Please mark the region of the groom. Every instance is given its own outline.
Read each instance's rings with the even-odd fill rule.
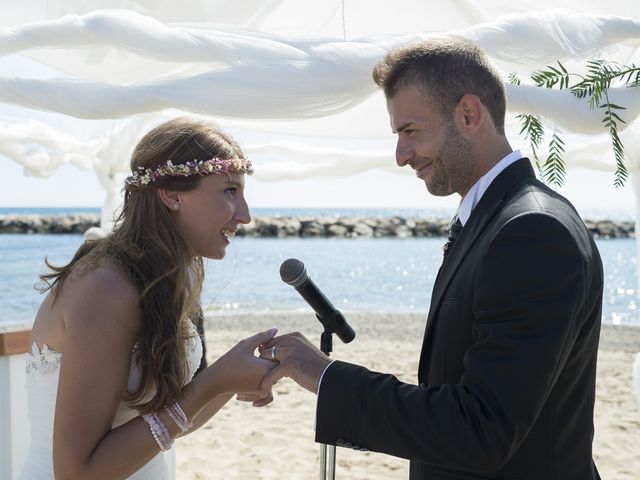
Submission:
[[[434,287],[419,364],[418,385],[404,384],[391,375],[369,371],[361,366],[339,361],[332,362],[298,333],[276,337],[262,351],[274,355],[281,364],[269,372],[263,382],[265,391],[285,375],[318,395],[316,441],[374,451],[410,459],[410,479],[449,480],[453,479],[590,480],[599,478],[592,456],[596,363],[601,316],[603,277],[601,261],[594,242],[571,203],[536,180],[530,161],[511,148],[504,134],[505,94],[503,83],[483,52],[463,39],[432,40],[391,52],[375,68],[372,76],[385,93],[392,131],[397,135],[396,161],[399,166],[411,166],[433,196],[459,194],[461,201]]]

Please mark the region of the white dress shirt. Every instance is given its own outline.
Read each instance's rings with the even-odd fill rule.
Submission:
[[[523,158],[519,150],[514,150],[497,163],[484,175],[474,184],[463,198],[458,208],[457,216],[460,220],[463,226],[464,226],[470,217],[473,210],[475,208],[486,191],[495,178],[506,168],[519,159]]]

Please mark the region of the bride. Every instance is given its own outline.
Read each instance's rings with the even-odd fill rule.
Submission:
[[[133,152],[131,163],[132,175],[126,179],[124,206],[112,232],[106,238],[86,241],[67,265],[58,268],[46,262],[52,272],[43,275],[43,291],[48,293],[36,316],[32,332],[33,352],[27,363],[28,404],[32,443],[20,479],[169,479],[169,471],[162,452],[170,450],[175,438],[192,432],[213,416],[235,393],[259,406],[268,404],[273,398],[258,396],[260,380],[276,363],[255,357],[255,349],[275,336],[275,328],[241,341],[193,379],[203,348],[190,318],[197,307],[204,274],[202,257],[222,259],[231,236],[251,219],[244,196],[244,175],[253,171],[235,140],[208,123],[182,118],[162,124],[144,136]]]

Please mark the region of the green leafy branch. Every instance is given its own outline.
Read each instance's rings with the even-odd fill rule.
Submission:
[[[612,82],[617,81],[628,87],[640,87],[640,67],[623,65],[603,60],[591,60],[587,62],[587,75],[569,73],[559,60],[557,66],[548,66],[546,70],[537,71],[530,77],[537,87],[568,89],[578,98],[587,99],[591,109],[599,108],[603,114],[602,122],[610,135],[616,163],[614,187],[622,187],[628,179],[628,171],[625,163],[624,148],[619,136],[619,124],[627,123],[619,116],[620,109],[625,111],[626,107],[614,104],[610,101],[609,92]],[[537,154],[544,135],[544,127],[538,115],[517,115],[522,127],[520,133],[529,139],[535,160],[544,180],[555,186],[562,186],[566,172],[566,164],[563,158],[564,152],[564,143],[560,137],[559,131],[556,127],[549,144],[549,155],[541,166]],[[515,74],[509,74],[511,84],[519,85],[520,81]],[[577,82],[571,85],[571,78],[578,78]]]
[[[564,153],[564,142],[560,139],[557,128],[554,129],[554,133],[549,145],[549,155],[545,161],[541,163],[538,153],[540,147],[544,139],[545,134],[545,130],[540,116],[531,114],[520,114],[515,117],[521,122],[520,135],[524,135],[524,139],[529,139],[532,152],[536,166],[542,179],[549,184],[561,187],[564,183],[564,176],[566,172],[566,166],[563,155]],[[519,79],[513,72],[509,76],[510,83],[517,85],[521,84]]]
[[[559,186],[560,188],[564,183],[564,178],[566,174],[565,161],[562,159],[565,152],[564,147],[564,141],[560,138],[558,129],[555,128],[549,144],[549,155],[543,167],[543,174],[550,184]]]

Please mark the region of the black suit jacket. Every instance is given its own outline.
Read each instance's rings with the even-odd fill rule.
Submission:
[[[593,415],[597,350],[600,330],[603,283],[602,265],[597,248],[576,211],[568,201],[536,180],[529,160],[521,159],[501,172],[481,198],[436,279],[420,358],[418,377],[419,386],[402,383],[391,375],[378,373],[344,362],[335,362],[327,369],[320,387],[317,412],[316,441],[381,452],[410,459],[410,479],[470,479],[587,480],[599,478],[592,459]]]

